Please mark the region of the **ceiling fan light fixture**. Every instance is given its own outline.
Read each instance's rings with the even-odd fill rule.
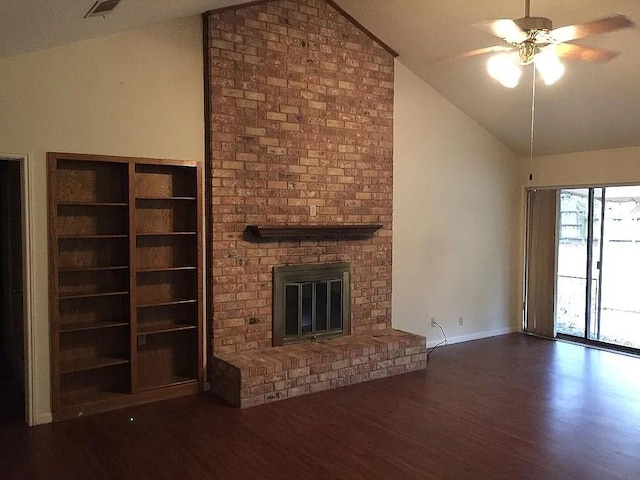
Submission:
[[[565,67],[560,61],[558,57],[553,50],[548,49],[544,49],[535,55],[534,60],[535,66],[542,77],[545,84],[547,85],[551,85],[558,81],[563,75],[565,71]]]
[[[490,76],[499,82],[504,86],[508,88],[515,88],[519,83],[522,72],[519,63],[518,54],[509,53],[511,54],[500,54],[492,56],[487,63],[487,69]]]

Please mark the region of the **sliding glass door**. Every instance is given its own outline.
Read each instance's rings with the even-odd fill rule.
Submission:
[[[586,295],[588,281],[586,260],[588,256],[587,252],[589,207],[589,189],[572,189],[560,191],[557,272],[556,321],[556,332],[579,337],[585,337],[585,313],[587,304]]]
[[[581,189],[561,189],[560,194],[558,227],[556,311],[556,329],[558,333],[600,342],[635,348],[640,348],[640,186],[627,187],[605,187]]]
[[[631,187],[607,187],[604,205],[603,243],[602,282],[600,309],[600,316],[598,324],[598,340],[619,345],[640,348],[640,185]]]

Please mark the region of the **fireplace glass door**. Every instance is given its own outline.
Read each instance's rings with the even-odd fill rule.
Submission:
[[[349,289],[349,265],[344,263],[336,264],[284,266],[274,268],[274,345],[281,345],[298,341],[311,340],[323,337],[341,335],[348,333],[349,307],[350,298]]]
[[[342,300],[343,284],[342,279],[337,280],[297,283],[287,283],[285,287],[285,335],[292,336],[326,332],[330,330],[342,330]]]

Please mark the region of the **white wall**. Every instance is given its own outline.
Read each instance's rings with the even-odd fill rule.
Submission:
[[[34,248],[34,308],[36,360],[35,418],[40,423],[51,419],[49,367],[47,213],[46,188],[46,151],[54,151],[194,160],[204,160],[202,34],[200,17],[193,17],[156,26],[0,60],[0,154],[27,154],[29,158],[33,197],[32,208]]]
[[[521,182],[525,187],[534,186],[573,186],[640,183],[640,147],[622,148],[535,157],[532,164],[533,176],[533,181],[529,183],[529,158],[521,158]]]
[[[396,62],[394,121],[394,207],[393,230],[393,328],[426,335],[430,346],[440,340],[441,332],[429,324],[432,316],[443,326],[450,341],[461,341],[515,331],[521,328],[516,299],[519,279],[518,259],[520,194],[519,175],[520,162],[516,154],[501,143],[400,63]],[[457,325],[460,316],[464,317],[464,326]]]

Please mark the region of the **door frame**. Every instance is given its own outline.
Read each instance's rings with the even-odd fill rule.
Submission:
[[[23,282],[22,290],[23,296],[24,344],[24,374],[25,404],[25,420],[28,425],[35,425],[39,423],[36,417],[36,369],[34,323],[35,304],[34,283],[35,273],[33,260],[34,256],[33,234],[34,230],[33,207],[35,203],[33,199],[33,168],[29,155],[0,154],[0,161],[17,161],[20,165],[22,210]]]

